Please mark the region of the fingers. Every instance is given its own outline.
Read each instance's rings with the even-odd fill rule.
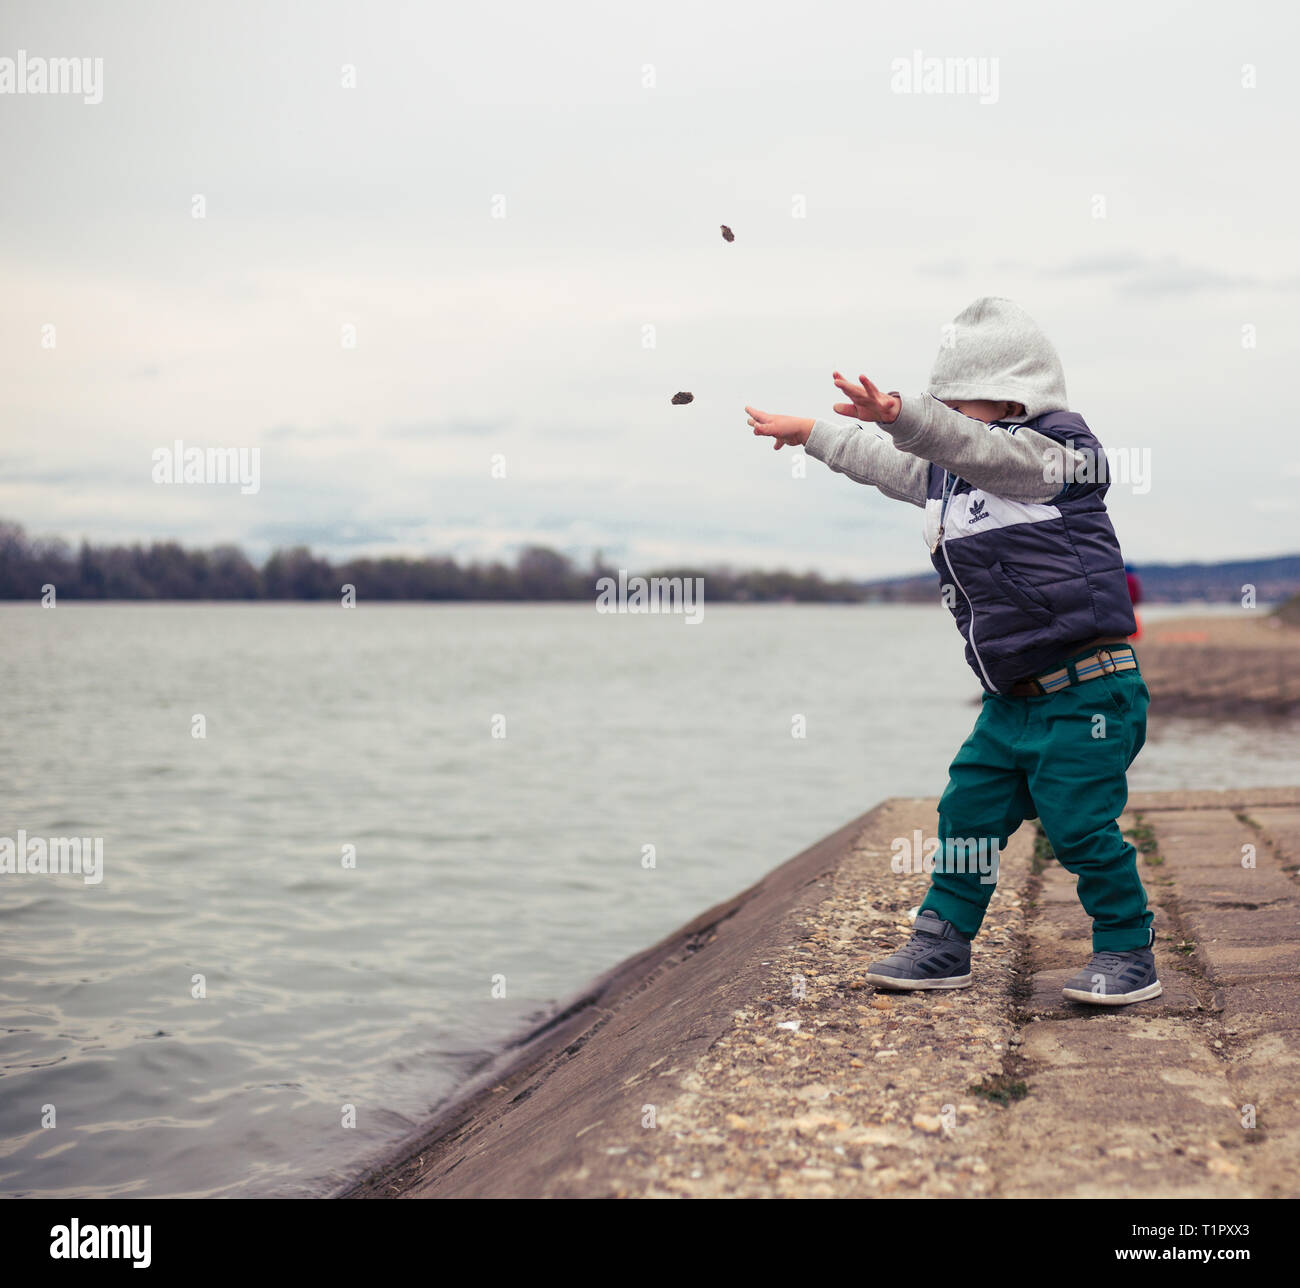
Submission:
[[[772,436],[776,438],[773,448],[778,450],[783,445],[781,435],[786,432],[781,422],[787,418],[767,413],[747,405],[745,409],[749,416],[747,423],[752,429],[755,436]]]
[[[833,373],[833,381],[843,392],[856,401],[876,403],[881,401],[881,393],[871,380],[861,373],[858,378],[859,384],[854,384],[837,371]]]

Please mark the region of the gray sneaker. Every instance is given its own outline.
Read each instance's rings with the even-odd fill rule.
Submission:
[[[970,941],[950,924],[928,909],[916,917],[913,935],[902,948],[884,959],[869,966],[866,981],[880,988],[896,990],[930,990],[962,988],[970,985]]]
[[[1127,1005],[1161,995],[1162,987],[1158,980],[1152,951],[1149,947],[1130,951],[1105,951],[1094,953],[1087,967],[1068,979],[1063,989],[1065,998],[1086,1004],[1110,1006]]]

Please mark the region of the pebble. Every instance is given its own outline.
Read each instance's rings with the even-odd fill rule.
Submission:
[[[832,1093],[830,1088],[824,1084],[814,1083],[798,1089],[795,1093],[798,1098],[807,1101],[821,1101],[829,1099]]]

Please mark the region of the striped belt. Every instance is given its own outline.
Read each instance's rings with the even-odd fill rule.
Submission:
[[[1102,648],[1093,653],[1073,660],[1060,669],[1017,682],[1008,691],[1009,696],[1017,697],[1038,696],[1053,693],[1072,685],[1085,682],[1106,674],[1137,669],[1138,665],[1134,650],[1129,645],[1117,645]]]

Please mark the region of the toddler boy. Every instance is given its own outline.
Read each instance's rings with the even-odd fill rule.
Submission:
[[[1160,995],[1153,957],[1152,917],[1137,869],[1136,852],[1117,824],[1127,800],[1126,770],[1144,743],[1149,695],[1128,638],[1136,631],[1123,558],[1103,501],[1109,484],[1101,445],[1079,414],[1069,411],[1061,362],[1052,344],[1028,315],[1010,300],[984,296],[960,312],[940,349],[925,396],[883,393],[865,376],[855,383],[834,372],[834,382],[848,399],[833,410],[879,427],[873,430],[746,409],[754,435],[774,437],[774,448],[800,444],[835,471],[923,509],[926,542],[984,695],[980,716],[954,760],[939,807],[940,852],[909,942],[869,968],[866,980],[887,990],[952,989],[970,985],[970,946],[995,887],[965,858],[982,846],[997,854],[1024,820],[1038,818],[1059,862],[1077,877],[1077,893],[1092,922],[1092,959],[1064,986],[1065,997],[1084,1003],[1121,1006]]]

